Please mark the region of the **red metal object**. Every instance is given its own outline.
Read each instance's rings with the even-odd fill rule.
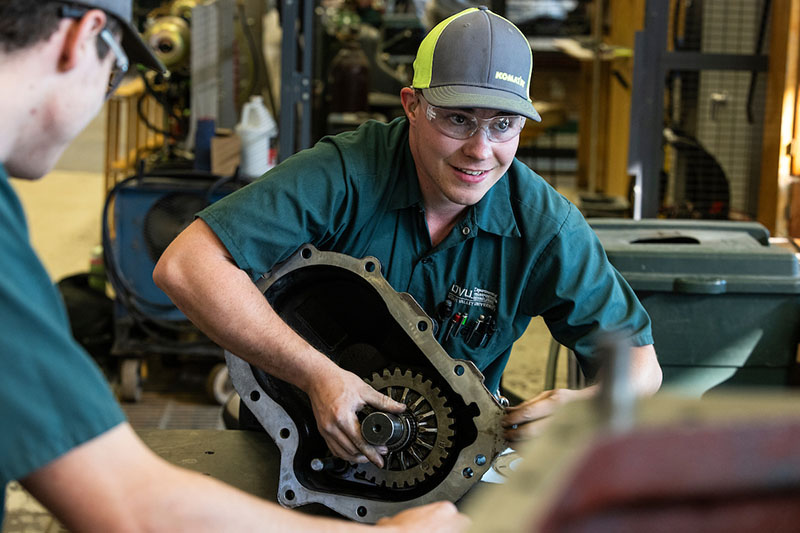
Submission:
[[[777,419],[762,423],[666,426],[615,435],[599,436],[571,473],[568,487],[542,519],[529,527],[529,531],[560,532],[658,532],[721,531],[800,532],[800,422],[796,419]]]

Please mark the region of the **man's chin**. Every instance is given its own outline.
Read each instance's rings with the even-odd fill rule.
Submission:
[[[30,181],[35,181],[40,179],[44,177],[49,171],[41,173],[27,173],[20,171],[15,171],[11,169],[6,169],[9,176],[15,179]]]
[[[462,206],[466,208],[472,206],[476,204],[482,199],[485,194],[485,190],[482,194],[466,194],[450,195],[449,200],[453,203]]]
[[[39,161],[33,161],[15,162],[12,160],[3,164],[9,176],[19,179],[30,180],[32,181],[40,179],[52,170],[55,165],[55,161],[49,161],[45,162]]]

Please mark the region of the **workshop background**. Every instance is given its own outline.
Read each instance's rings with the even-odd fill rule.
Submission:
[[[695,398],[734,384],[787,390],[795,387],[800,327],[800,282],[796,238],[800,237],[800,0],[486,0],[493,10],[513,20],[529,38],[535,56],[531,97],[544,120],[526,123],[517,156],[577,205],[594,226],[612,261],[631,284],[654,319],[657,352],[664,367],[665,387]],[[465,0],[145,0],[134,2],[137,24],[172,74],[134,73],[42,181],[11,180],[27,211],[34,246],[65,297],[75,334],[105,372],[135,429],[222,429],[233,392],[222,351],[197,331],[151,282],[152,268],[165,247],[192,219],[192,214],[325,135],[350,130],[369,119],[386,121],[402,114],[398,92],[411,81],[413,56],[425,32],[438,21],[474,3]],[[515,345],[502,388],[512,403],[555,387],[579,387],[583,381],[570,353],[554,341],[538,318]],[[9,489],[4,532],[57,531],[60,526],[16,484]]]

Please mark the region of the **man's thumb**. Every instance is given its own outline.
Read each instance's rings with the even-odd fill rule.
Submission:
[[[385,395],[373,389],[373,393],[369,403],[374,407],[382,410],[399,413],[405,411],[407,405],[396,401]]]

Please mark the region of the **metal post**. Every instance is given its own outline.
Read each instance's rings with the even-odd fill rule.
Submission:
[[[590,142],[589,165],[587,180],[588,192],[593,193],[597,191],[597,180],[599,155],[598,151],[600,130],[600,104],[601,50],[603,42],[603,34],[602,30],[604,13],[604,1],[595,1],[594,6],[593,32],[594,48],[592,67],[591,116],[590,125]]]
[[[313,43],[314,31],[314,20],[313,16],[314,10],[315,0],[303,0],[303,45],[302,68],[300,75],[298,76],[299,88],[298,92],[301,100],[301,128],[300,143],[297,149],[300,150],[310,147],[311,143],[312,76],[314,41]]]
[[[293,80],[296,72],[297,38],[297,15],[298,9],[297,0],[281,0],[281,22],[282,32],[281,55],[281,95],[279,141],[279,160],[283,161],[294,153],[296,109]]]
[[[634,425],[637,399],[636,394],[631,382],[631,343],[617,333],[603,339],[597,348],[596,356],[603,360],[602,377],[600,392],[596,400],[601,415],[607,428],[612,432],[623,432],[631,429]]]
[[[665,78],[666,71],[664,61],[664,55],[667,43],[669,16],[669,0],[647,0],[644,31],[637,33],[635,39],[634,70],[629,151],[628,172],[634,176],[634,219],[656,218],[659,207],[659,178],[663,163],[662,130],[664,108]]]
[[[311,87],[313,44],[313,22],[314,0],[281,0],[282,33],[281,58],[281,94],[279,144],[279,161],[283,161],[296,152],[310,146],[311,140]],[[302,34],[298,31],[299,13],[302,6]],[[298,50],[302,41],[302,49],[301,62],[298,70]],[[300,121],[298,134],[297,120]]]

